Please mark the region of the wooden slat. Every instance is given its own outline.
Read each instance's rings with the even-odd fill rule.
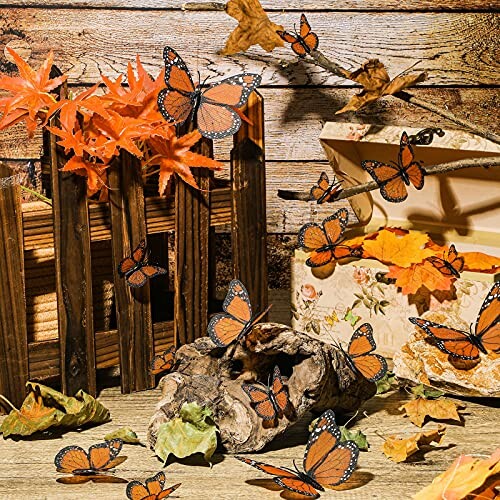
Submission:
[[[60,171],[67,161],[62,148],[56,144],[57,138],[50,133],[50,155],[52,190],[56,283],[56,290],[58,306],[58,323],[61,363],[61,385],[64,393],[72,395],[81,389],[92,395],[96,395],[95,351],[92,303],[92,275],[90,245],[90,233],[87,200],[87,186],[86,179],[71,172]],[[53,117],[50,122],[51,126],[58,126],[57,118]]]
[[[261,0],[262,6],[268,11],[297,10],[301,12],[318,10],[323,11],[342,11],[346,10],[377,11],[484,11],[499,9],[498,1],[488,0],[440,0],[436,1],[428,0],[338,0],[334,3],[329,0]],[[145,10],[149,9],[162,10],[175,10],[182,9],[186,3],[194,3],[180,0],[36,0],[11,0],[7,2],[0,2],[0,7],[40,7],[45,8],[49,7],[68,8],[89,8],[104,9],[102,8]],[[212,3],[214,9],[222,9],[225,2],[210,2],[206,0],[202,0],[195,3],[205,6]]]
[[[26,390],[25,385],[28,379],[28,357],[24,267],[22,215],[20,189],[17,183],[2,185],[2,180],[13,175],[13,170],[0,162],[0,281],[2,288],[0,295],[0,392],[19,408],[24,398]]]
[[[29,344],[29,373],[30,379],[41,380],[60,376],[59,343],[58,339],[44,342],[34,342]],[[96,369],[110,368],[119,364],[119,349],[118,334],[117,330],[102,332],[97,332],[95,340],[96,348]],[[167,347],[173,343],[173,322],[165,322],[153,324],[154,336],[154,346],[155,354],[159,354],[164,351]]]
[[[146,227],[144,193],[140,171],[140,161],[127,152],[123,150],[109,173],[113,263],[117,322],[120,348],[120,375],[122,392],[127,393],[148,389],[154,386],[154,376],[149,372],[153,355],[153,338],[149,282],[140,288],[131,288],[118,272],[118,267],[124,256],[130,256],[141,241],[146,239]]]
[[[233,195],[232,226],[232,252],[234,276],[242,281],[248,290],[252,305],[256,311],[262,311],[267,305],[267,240],[266,217],[266,179],[264,133],[264,100],[260,94],[253,92],[250,96],[246,107],[243,111],[253,124],[244,123],[234,138],[234,148],[232,153],[231,170]]]
[[[176,271],[174,275],[174,315],[175,319],[174,330],[176,345],[181,345],[189,343],[206,334],[208,322],[209,281],[209,268],[210,264],[209,251],[210,217],[210,175],[207,169],[196,168],[194,174],[195,179],[200,189],[196,190],[180,180],[176,183],[175,192],[175,267]],[[212,142],[203,138],[192,150],[207,156],[212,156]]]
[[[259,88],[266,102],[266,161],[314,161],[326,159],[318,139],[324,121],[345,122],[352,122],[422,127],[431,126],[439,126],[446,129],[458,127],[435,115],[391,97],[387,97],[355,114],[351,113],[337,115],[333,114],[344,105],[356,89],[325,88]],[[500,88],[479,89],[457,88],[418,88],[410,91],[419,97],[449,110],[458,116],[472,121],[495,132],[500,134],[500,123],[497,118],[500,99]],[[40,156],[41,140],[37,135],[32,141],[28,139],[21,126],[0,132],[0,156],[8,159],[36,157]],[[215,142],[215,159],[222,160],[229,160],[229,154],[232,147],[232,139]],[[312,72],[316,73],[315,68],[300,64],[297,70],[305,71],[307,67]],[[471,109],[481,111],[471,113]],[[288,182],[286,177],[281,181]],[[389,73],[394,74],[391,67]]]
[[[162,50],[167,43],[179,49],[180,53],[194,73],[199,69],[204,77],[220,78],[240,71],[256,71],[262,75],[264,85],[352,85],[349,81],[335,77],[321,69],[299,63],[288,47],[278,48],[270,54],[257,47],[252,47],[247,53],[230,58],[218,56],[216,52],[224,46],[225,39],[236,25],[236,21],[224,12],[136,11],[57,9],[3,9],[0,21],[0,32],[9,33],[14,25],[31,55],[30,63],[39,65],[50,49],[55,49],[57,62],[69,76],[69,83],[94,84],[102,73],[112,77],[126,70],[127,61],[134,61],[138,50],[147,71],[156,75],[163,65]],[[326,15],[318,12],[309,14],[308,19],[320,39],[320,49],[348,69],[356,68],[368,58],[378,57],[388,66],[391,75],[397,75],[419,61],[418,68],[429,72],[429,85],[495,85],[499,82],[495,62],[495,47],[499,36],[498,17],[493,13],[439,13],[391,12],[385,13],[333,12]],[[274,13],[271,19],[290,30],[299,20],[295,12]],[[13,33],[2,39],[3,43],[20,39]],[[46,35],[50,25],[50,36]]]

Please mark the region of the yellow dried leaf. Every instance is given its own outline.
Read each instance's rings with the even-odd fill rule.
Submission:
[[[394,265],[402,267],[407,267],[420,262],[435,253],[431,250],[423,247],[429,240],[429,235],[415,231],[411,231],[403,236],[388,230],[382,230],[374,240],[365,240],[363,247],[365,257],[374,258],[389,265]]]
[[[420,427],[422,427],[427,416],[436,420],[452,420],[460,422],[461,420],[458,409],[463,407],[448,399],[437,399],[433,400],[421,398],[417,398],[401,406],[398,410],[404,410],[412,423]]]
[[[415,500],[458,500],[466,498],[471,494],[476,498],[495,498],[495,495],[491,496],[480,496],[483,491],[490,493],[488,490],[496,486],[495,482],[492,483],[487,480],[500,472],[500,447],[488,458],[483,460],[464,455],[459,456],[447,470],[435,478],[432,483],[417,493],[413,498]]]
[[[426,72],[410,75],[406,75],[398,76],[391,80],[383,63],[376,59],[370,59],[354,72],[347,73],[346,77],[362,85],[363,89],[359,94],[355,94],[350,100],[347,105],[335,113],[338,114],[348,111],[357,111],[367,104],[376,100],[382,96],[387,95],[392,95],[425,80],[426,76]]]
[[[500,258],[479,252],[464,252],[460,254],[464,259],[464,265],[465,270],[492,273],[492,274],[498,272],[500,268]]]
[[[276,32],[284,30],[283,26],[271,22],[258,0],[229,0],[225,9],[228,14],[239,22],[238,26],[234,30],[229,36],[224,47],[219,53],[222,55],[232,55],[240,52],[244,52],[252,45],[259,45],[269,53],[275,48],[284,46],[284,42]]]
[[[382,447],[382,450],[386,457],[395,462],[403,462],[411,455],[420,450],[422,446],[431,444],[433,442],[440,444],[444,436],[446,429],[444,426],[440,426],[435,430],[426,432],[418,433],[406,439],[399,439],[394,436],[389,436],[384,443]]]

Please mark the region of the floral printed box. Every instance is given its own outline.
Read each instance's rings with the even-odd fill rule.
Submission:
[[[366,260],[336,265],[331,275],[323,277],[305,264],[308,254],[298,249],[292,259],[292,325],[294,329],[315,335],[328,342],[337,339],[348,342],[354,330],[365,321],[372,325],[377,345],[377,352],[389,357],[399,350],[415,327],[408,321],[408,317],[421,315],[428,311],[440,311],[451,317],[461,318],[468,323],[474,323],[483,300],[494,280],[494,275],[466,272],[454,284],[452,291],[431,293],[427,291],[405,296],[392,284],[384,276],[388,268],[377,262]]]

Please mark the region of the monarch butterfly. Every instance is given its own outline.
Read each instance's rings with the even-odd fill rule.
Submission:
[[[125,480],[104,474],[123,462],[128,458],[124,456],[117,457],[121,450],[124,442],[120,439],[113,439],[103,443],[99,443],[91,446],[88,452],[78,446],[68,446],[60,450],[55,457],[54,462],[58,472],[74,474],[71,476],[58,478],[58,482],[69,484],[77,484],[89,481],[100,482],[126,482]]]
[[[338,244],[342,238],[344,230],[348,222],[348,209],[342,208],[329,217],[324,220],[321,225],[314,223],[306,223],[300,230],[298,236],[299,245],[305,249],[312,251],[311,255],[306,261],[306,265],[313,267],[319,267],[327,264],[334,259],[341,259],[347,257],[361,257],[361,249],[353,249],[347,246]]]
[[[232,135],[238,131],[241,125],[240,114],[235,110],[245,105],[251,92],[261,83],[260,75],[249,73],[242,73],[225,79],[211,85],[203,91],[200,83],[195,87],[190,73],[185,63],[175,50],[167,46],[163,50],[163,57],[165,65],[165,81],[167,88],[159,92],[157,101],[160,112],[167,121],[180,124],[190,118],[195,121],[200,133],[205,137],[211,139],[220,139]]]
[[[295,466],[295,471],[288,468],[277,467],[243,457],[237,456],[235,458],[264,472],[274,476],[273,481],[285,489],[310,497],[319,498],[318,491],[324,491],[324,486],[329,487],[341,484],[348,480],[355,468],[358,460],[359,450],[355,442],[351,441],[340,442],[341,433],[335,421],[335,416],[333,410],[327,410],[318,419],[309,437],[304,456],[303,463],[304,473]]]
[[[242,384],[242,388],[249,398],[257,415],[265,421],[275,421],[282,416],[287,413],[291,405],[287,388],[282,377],[278,366],[274,366],[272,383],[269,387],[262,384]]]
[[[366,170],[378,184],[380,192],[384,199],[390,202],[401,202],[405,200],[408,195],[406,187],[412,183],[417,190],[423,189],[425,172],[419,163],[414,161],[414,153],[409,141],[407,133],[403,132],[400,141],[400,149],[398,157],[398,163],[391,165],[373,160],[363,160],[361,163],[362,168]]]
[[[312,31],[309,23],[305,15],[302,13],[300,21],[300,33],[295,32],[295,35],[286,31],[277,31],[277,33],[286,43],[291,43],[291,47],[294,53],[300,57],[304,57],[312,51],[317,49],[319,42],[318,36]]]
[[[164,472],[160,472],[155,475],[147,479],[144,484],[138,481],[132,481],[128,483],[126,490],[127,497],[132,500],[159,500],[167,497],[181,485],[181,483],[176,484],[168,488],[164,489],[164,486],[166,479]]]
[[[325,172],[322,172],[318,181],[311,189],[310,194],[311,194],[311,198],[316,200],[319,205],[326,202],[334,201],[338,196],[342,190],[341,186],[341,182],[337,181],[335,175],[331,184],[327,175]]]
[[[151,365],[151,373],[155,375],[172,370],[176,362],[175,357],[176,348],[172,346],[162,353],[162,354],[154,356]]]
[[[125,258],[119,263],[118,272],[120,276],[125,278],[128,285],[134,288],[138,288],[143,286],[147,280],[167,273],[167,270],[155,264],[148,262],[148,252],[145,240],[142,240],[133,252],[131,256]]]
[[[436,345],[441,351],[459,359],[468,360],[478,359],[480,356],[480,352],[486,354],[490,351],[496,351],[500,350],[500,283],[495,283],[490,290],[483,303],[479,312],[475,325],[475,333],[462,331],[423,319],[412,317],[408,320],[423,329],[427,334],[436,340]]]
[[[355,331],[351,338],[348,348],[346,353],[341,347],[348,364],[353,371],[361,373],[365,378],[373,382],[382,378],[386,373],[388,368],[386,360],[383,356],[376,354],[371,354],[376,348],[376,344],[373,335],[373,330],[370,324],[364,323]]]
[[[223,303],[223,307],[224,313],[215,314],[211,319],[208,326],[208,333],[213,342],[219,347],[226,347],[233,342],[239,342],[250,332],[254,325],[258,323],[267,313],[272,306],[267,307],[263,312],[253,317],[252,310],[247,290],[239,280],[235,279],[230,283],[228,292]]]
[[[440,258],[436,256],[427,257],[428,259],[435,268],[439,270],[442,274],[448,277],[453,277],[460,278],[460,273],[464,267],[464,258],[459,256],[453,243],[449,248],[447,255],[447,257]]]

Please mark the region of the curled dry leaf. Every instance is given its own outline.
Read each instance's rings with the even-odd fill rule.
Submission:
[[[394,436],[389,436],[384,443],[382,447],[382,450],[386,457],[395,462],[402,462],[421,449],[424,445],[429,445],[434,442],[440,444],[444,436],[446,430],[446,426],[440,426],[435,430],[426,432],[418,433],[406,439],[399,439]]]
[[[457,410],[464,407],[464,405],[458,405],[454,402],[448,399],[439,399],[433,400],[421,398],[417,398],[401,406],[398,410],[404,410],[412,423],[419,427],[423,426],[426,417],[436,420],[451,420],[461,422],[461,418]]]
[[[109,441],[113,439],[118,439],[122,440],[125,444],[137,444],[141,445],[142,444],[135,431],[129,427],[122,427],[105,435],[104,438],[105,441]]]
[[[415,74],[398,76],[391,80],[383,63],[376,59],[370,59],[354,72],[347,72],[345,77],[362,85],[363,89],[359,94],[355,94],[350,100],[347,105],[335,113],[340,114],[349,111],[357,111],[367,104],[376,100],[385,95],[392,95],[425,80],[427,76],[425,72]]]
[[[494,489],[498,484],[498,474],[500,474],[500,447],[489,458],[481,460],[467,455],[460,455],[447,470],[435,478],[432,483],[417,493],[413,498],[415,500],[456,500],[469,498],[497,498]]]
[[[222,55],[232,55],[240,52],[244,52],[252,45],[259,45],[269,53],[275,48],[284,46],[284,42],[276,32],[284,30],[283,26],[271,22],[258,0],[229,0],[225,9],[228,14],[239,22],[238,26],[234,30],[227,39],[225,46],[219,53]]]
[[[494,274],[500,270],[500,258],[479,252],[464,252],[460,254],[464,259],[464,269],[468,271],[472,271],[488,273]]]

